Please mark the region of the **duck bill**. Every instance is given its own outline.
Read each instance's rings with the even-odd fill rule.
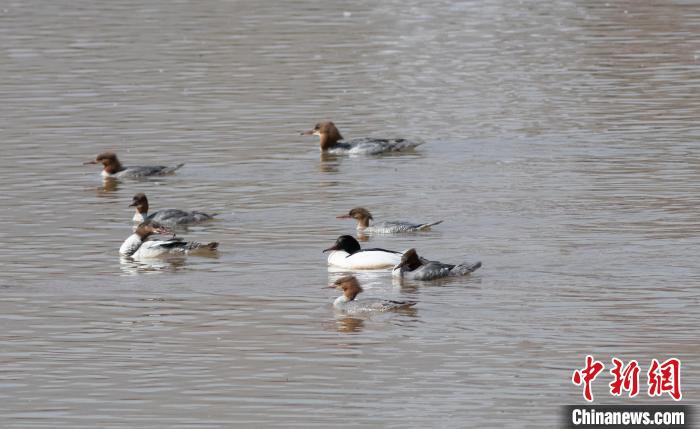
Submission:
[[[132,202],[128,207],[134,207],[138,204],[136,202]]]
[[[340,215],[335,217],[338,219],[349,219],[352,217],[349,215]]]
[[[93,161],[88,161],[83,163],[83,165],[93,165],[99,163],[95,160],[91,160]]]
[[[338,244],[323,250],[322,253],[339,250]]]

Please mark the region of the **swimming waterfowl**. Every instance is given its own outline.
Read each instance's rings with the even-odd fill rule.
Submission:
[[[104,152],[97,155],[95,160],[90,161],[83,163],[83,165],[94,164],[102,164],[103,168],[101,175],[106,178],[114,178],[118,179],[125,178],[138,178],[152,176],[159,176],[171,174],[184,165],[183,163],[173,167],[161,166],[135,166],[127,167],[122,165],[114,152]]]
[[[303,135],[315,135],[320,137],[320,148],[322,152],[337,154],[365,154],[372,155],[390,152],[396,152],[409,150],[415,148],[423,142],[414,142],[403,139],[391,139],[363,138],[348,140],[344,140],[338,129],[332,121],[324,121],[316,124],[312,130],[300,133]]]
[[[212,242],[205,244],[194,242],[187,242],[175,237],[167,240],[147,240],[152,234],[161,234],[172,233],[171,230],[155,222],[149,221],[139,224],[134,233],[125,240],[119,249],[119,253],[124,256],[128,256],[135,260],[143,259],[156,258],[168,256],[182,256],[197,253],[210,254],[218,248],[218,242]]]
[[[163,226],[170,227],[184,225],[189,225],[202,222],[213,219],[214,214],[209,214],[197,211],[185,211],[177,209],[162,209],[149,214],[149,203],[145,193],[136,193],[133,197],[130,207],[135,207],[136,212],[133,218],[134,222],[143,222],[147,220],[154,221]]]
[[[335,281],[331,287],[340,288],[344,294],[335,299],[333,306],[337,309],[348,313],[375,312],[382,312],[386,311],[407,309],[415,305],[415,302],[405,301],[398,301],[378,299],[364,299],[358,300],[357,295],[364,291],[355,276],[350,275],[342,277]]]
[[[370,221],[374,219],[371,214],[367,209],[361,207],[357,207],[350,210],[348,214],[337,216],[338,219],[344,219],[351,218],[357,220],[357,230],[367,233],[392,233],[411,232],[426,231],[430,230],[432,226],[437,225],[443,222],[442,220],[428,223],[415,223],[399,221],[386,221],[375,223],[370,226]]]
[[[424,258],[419,257],[415,249],[409,249],[402,255],[400,263],[396,265],[392,271],[392,276],[413,280],[432,280],[452,276],[462,276],[473,272],[481,266],[481,262],[471,263],[464,263],[456,265],[450,264],[446,264],[436,261],[430,261]]]
[[[375,269],[390,268],[399,264],[401,260],[401,252],[377,248],[369,249],[362,249],[356,239],[348,235],[343,235],[338,238],[333,246],[322,251],[325,252],[331,251],[328,257],[328,265],[348,269]]]

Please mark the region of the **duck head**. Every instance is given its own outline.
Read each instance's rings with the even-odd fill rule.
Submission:
[[[322,253],[329,251],[343,250],[344,251],[351,255],[357,252],[361,249],[360,245],[354,237],[347,235],[342,236],[338,237],[333,247],[326,248]]]
[[[320,137],[320,147],[322,151],[328,150],[339,141],[343,139],[343,138],[336,126],[332,121],[324,121],[316,124],[312,130],[300,133],[303,135],[316,135]]]
[[[154,234],[169,234],[173,231],[163,226],[156,222],[152,221],[145,221],[137,226],[134,233],[140,237],[142,241],[147,239],[150,236]]]
[[[98,154],[95,160],[83,163],[83,165],[94,164],[102,164],[104,168],[102,170],[108,174],[114,174],[124,169],[123,168],[115,153],[111,152],[105,152]]]
[[[137,193],[132,197],[132,202],[128,207],[135,207],[136,211],[145,217],[148,212],[149,208],[148,199],[144,193]]]
[[[402,271],[412,271],[423,265],[415,249],[413,248],[408,250],[403,254],[400,263],[393,269],[402,269]]]
[[[344,295],[347,301],[351,301],[355,299],[357,295],[363,291],[356,277],[352,275],[348,275],[337,279],[334,283],[334,287],[342,289]]]
[[[339,219],[346,219],[351,218],[357,220],[358,224],[358,228],[365,228],[369,227],[370,220],[374,220],[371,214],[367,209],[360,207],[352,208],[347,215],[341,215],[336,217]]]

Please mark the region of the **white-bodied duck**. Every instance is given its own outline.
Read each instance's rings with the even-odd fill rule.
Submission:
[[[456,265],[450,264],[446,264],[436,261],[430,261],[424,258],[419,257],[415,249],[409,249],[402,255],[400,263],[396,265],[392,271],[392,276],[412,280],[431,280],[453,276],[462,276],[473,272],[481,266],[481,262],[471,263],[464,263]]]
[[[158,210],[149,214],[149,203],[145,193],[138,193],[133,196],[130,207],[135,207],[136,212],[132,220],[140,223],[147,220],[154,221],[163,226],[170,227],[190,225],[210,220],[216,215],[214,214],[209,214],[198,211],[185,211],[177,209],[164,209]]]
[[[434,222],[424,223],[416,223],[400,221],[385,221],[369,224],[373,218],[371,214],[367,209],[361,207],[357,207],[350,210],[348,214],[337,216],[338,219],[346,219],[351,218],[357,220],[357,230],[363,233],[388,234],[395,233],[410,232],[429,231],[433,225],[437,225],[443,222],[442,220]]]
[[[93,164],[103,164],[103,169],[101,175],[105,178],[113,178],[117,179],[128,178],[140,178],[152,176],[159,176],[171,174],[184,165],[183,163],[173,167],[163,166],[123,166],[114,152],[104,152],[97,155],[95,160],[90,161],[83,163],[84,165]]]
[[[397,310],[403,310],[408,309],[416,304],[415,302],[405,301],[398,301],[378,299],[357,299],[357,295],[363,291],[363,290],[355,276],[350,275],[342,277],[335,281],[331,287],[342,289],[343,295],[336,298],[333,304],[334,308],[347,313],[379,312]]]
[[[421,142],[415,142],[404,139],[359,138],[350,140],[344,140],[338,129],[332,121],[324,121],[316,124],[312,130],[300,133],[303,135],[315,135],[320,137],[320,148],[322,152],[334,154],[360,154],[373,155],[390,152],[397,152],[410,150],[423,143]]]
[[[183,256],[196,253],[199,253],[203,255],[212,254],[218,249],[218,242],[212,242],[205,244],[194,242],[187,242],[179,238],[174,237],[166,240],[147,240],[152,234],[160,234],[173,233],[170,229],[151,221],[147,221],[139,224],[134,233],[127,238],[120,247],[119,252],[122,256],[130,257],[135,260],[166,257],[169,256]]]
[[[356,239],[348,235],[343,235],[338,238],[333,246],[322,251],[325,252],[330,251],[328,258],[328,265],[346,269],[357,270],[368,269],[366,270],[389,268],[396,266],[400,263],[402,253],[400,252],[377,248],[369,249],[362,249]]]

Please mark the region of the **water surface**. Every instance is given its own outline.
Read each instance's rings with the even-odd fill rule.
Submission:
[[[3,428],[425,427],[551,427],[557,425],[560,405],[584,402],[569,377],[589,353],[609,364],[610,356],[639,360],[644,371],[650,359],[682,358],[684,399],[692,403],[698,395],[697,338],[700,155],[698,118],[700,9],[696,4],[580,1],[473,2],[429,1],[342,2],[176,1],[39,1],[5,2],[0,8],[0,187],[0,258],[3,262],[0,295],[0,422]],[[328,273],[322,251],[339,235],[354,232],[353,222],[334,219],[356,205],[368,207],[378,220],[446,221],[426,234],[372,237],[365,245],[394,249],[417,248],[422,255],[447,262],[482,259],[484,266],[472,276],[431,284],[397,283],[386,273],[361,273],[367,296],[417,300],[414,312],[357,318],[335,314],[330,304],[338,292],[322,288],[339,274]],[[131,196],[146,191],[153,207],[191,208],[220,213],[217,221],[181,233],[187,239],[222,242],[219,257],[146,265],[120,262],[116,249],[131,231]],[[315,140],[297,135],[321,119],[333,119],[345,135],[420,138],[427,142],[413,154],[381,157],[321,158]],[[186,164],[176,176],[104,185],[95,167],[80,165],[104,150],[116,150],[124,163]],[[599,403],[623,403],[609,395],[604,378],[593,389]],[[631,403],[650,402],[643,393]]]

